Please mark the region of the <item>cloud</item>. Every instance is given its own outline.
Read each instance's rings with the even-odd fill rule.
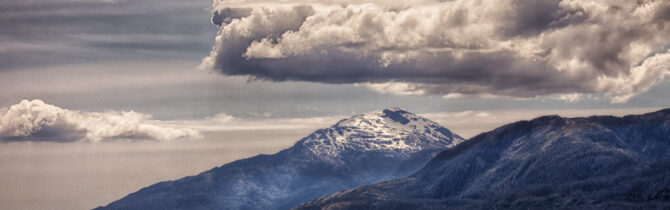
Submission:
[[[141,60],[191,59],[201,57],[211,48],[211,41],[215,29],[207,22],[208,16],[203,10],[212,4],[207,0],[182,1],[178,0],[31,0],[4,0],[0,6],[0,28],[5,29],[0,32],[0,71],[21,68],[59,64],[92,63],[104,61]]]
[[[45,103],[41,100],[24,100],[5,109],[0,117],[0,140],[9,141],[44,141],[61,142],[84,141],[94,142],[114,140],[149,140],[166,141],[181,138],[200,138],[199,131],[189,128],[184,128],[162,125],[158,122],[150,120],[150,116],[134,112],[85,112],[69,110]]]
[[[283,118],[271,118],[271,113],[267,113],[259,114],[260,113],[249,114],[251,118],[237,118],[225,113],[220,113],[211,117],[207,117],[203,119],[193,120],[185,120],[166,122],[167,123],[179,127],[186,127],[196,129],[203,132],[237,131],[252,131],[275,130],[314,130],[330,126],[342,119],[349,117],[350,116],[338,115],[333,115],[317,117],[305,117]]]
[[[665,35],[670,33],[670,2],[662,0],[589,0],[540,0],[531,2],[516,0],[480,0],[420,1],[416,2],[324,0],[270,1],[255,0],[237,1],[215,0],[212,21],[219,29],[211,55],[203,59],[202,68],[211,68],[225,75],[246,75],[260,80],[281,81],[304,81],[339,84],[344,83],[363,84],[377,91],[401,94],[458,96],[490,96],[524,98],[553,95],[573,101],[580,94],[602,94],[614,103],[625,102],[664,80],[670,71],[670,40]]]
[[[483,132],[491,130],[503,125],[523,120],[527,120],[546,115],[559,115],[565,117],[585,117],[595,115],[607,115],[622,116],[632,114],[639,114],[651,112],[661,109],[657,107],[650,107],[646,108],[623,108],[577,109],[521,109],[499,110],[495,109],[477,110],[470,110],[454,112],[438,112],[416,113],[419,115],[434,121],[462,136],[468,138]],[[345,118],[351,117],[351,115],[327,115],[319,117],[270,118],[236,118],[224,113],[220,113],[211,117],[204,118],[203,120],[179,121],[171,122],[175,125],[197,129],[208,135],[215,133],[237,132],[246,134],[253,133],[274,133],[270,135],[282,134],[287,131],[299,131],[304,132],[303,135],[307,135],[315,130],[331,126],[336,123]]]
[[[350,115],[329,115],[318,117],[271,118],[261,117],[241,118],[222,113],[199,119],[189,120],[161,121],[153,120],[147,115],[134,112],[86,112],[64,109],[53,105],[47,104],[40,100],[24,100],[19,103],[6,108],[0,108],[0,142],[21,141],[69,142],[136,141],[150,140],[155,141],[167,141],[177,139],[184,139],[203,138],[207,140],[228,140],[229,136],[218,136],[218,135],[235,133],[247,135],[251,133],[270,133],[287,134],[284,132],[305,132],[300,135],[306,135],[315,130],[331,126]],[[437,122],[462,136],[469,137],[505,124],[520,120],[526,120],[543,115],[558,114],[569,117],[612,114],[619,116],[627,114],[650,112],[659,108],[629,108],[627,109],[594,109],[500,110],[472,110],[457,112],[422,113],[420,115]]]
[[[529,120],[538,117],[548,115],[559,115],[563,117],[586,117],[596,115],[604,115],[623,116],[633,114],[641,114],[656,111],[662,108],[653,108],[621,108],[609,109],[605,108],[597,109],[528,109],[506,110],[473,110],[458,112],[440,112],[419,114],[422,116],[432,120],[453,131],[463,137],[468,138],[472,137],[481,133],[486,132],[509,123],[524,120]]]
[[[234,117],[225,113],[221,113],[217,114],[212,117],[206,118],[206,121],[208,121],[215,124],[227,124],[235,122],[237,119]]]

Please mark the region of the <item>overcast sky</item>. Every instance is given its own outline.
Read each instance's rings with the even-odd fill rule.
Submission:
[[[466,138],[509,122],[549,114],[584,116],[598,114],[620,115],[646,112],[670,106],[670,38],[670,2],[663,0],[539,0],[535,1],[507,0],[390,1],[370,0],[238,0],[4,0],[0,6],[0,143],[3,157],[0,162],[0,208],[25,209],[61,206],[65,209],[88,208],[105,204],[150,183],[193,174],[238,158],[285,148],[317,128],[328,126],[341,118],[391,107],[399,107],[432,119]],[[56,183],[73,183],[78,179],[88,180],[88,184],[66,189],[90,197],[66,202],[48,190],[64,188]],[[149,170],[153,175],[136,182],[128,181],[139,170]],[[109,174],[121,174],[125,177],[102,183],[102,177],[115,177]],[[104,194],[99,188],[117,187]]]

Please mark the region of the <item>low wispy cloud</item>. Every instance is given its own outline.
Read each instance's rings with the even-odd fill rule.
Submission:
[[[540,116],[553,115],[558,115],[564,117],[586,117],[596,115],[606,115],[623,116],[633,114],[642,114],[659,110],[660,108],[636,108],[600,109],[530,109],[508,110],[471,110],[459,112],[447,112],[425,113],[420,115],[434,121],[464,137],[469,138],[481,133],[489,131],[506,124],[524,120],[530,120]]]
[[[625,102],[663,81],[670,73],[670,39],[665,35],[670,34],[670,2],[663,0],[540,0],[536,1],[504,0],[486,0],[414,1],[405,3],[396,1],[300,0],[288,1],[254,0],[233,1],[215,0],[212,22],[220,28],[211,55],[203,60],[202,68],[211,68],[226,75],[247,75],[256,79],[276,81],[305,81],[327,83],[346,83],[363,84],[377,91],[399,94],[428,95],[440,95],[451,97],[483,96],[494,97],[530,98],[544,96],[574,101],[585,95],[602,95],[614,103]]]
[[[182,127],[189,127],[204,132],[231,131],[248,131],[279,130],[297,130],[312,129],[314,130],[331,126],[338,121],[349,116],[337,115],[318,117],[275,118],[270,118],[270,116],[254,116],[251,118],[240,118],[234,117],[225,113],[220,113],[211,117],[207,117],[203,119],[195,120],[185,120],[165,122],[171,125]]]
[[[150,115],[129,111],[89,112],[65,109],[54,105],[48,104],[41,100],[25,100],[8,107],[0,108],[0,142],[24,141],[67,142],[93,142],[116,141],[167,141],[179,139],[199,139],[210,132],[245,131],[252,132],[256,131],[301,130],[314,130],[332,125],[339,120],[346,117],[341,115],[318,117],[294,118],[270,118],[266,116],[247,118],[239,118],[225,113],[221,113],[200,119],[163,121],[151,119]]]
[[[117,112],[113,111],[105,112],[87,112],[70,110],[47,104],[41,100],[24,100],[19,103],[4,109],[0,115],[0,141],[39,141],[62,142],[87,141],[92,142],[119,140],[148,140],[165,141],[182,138],[201,138],[199,131],[191,128],[164,125],[157,121],[151,120],[149,115],[133,112]]]
[[[236,117],[225,113],[221,113],[199,119],[162,121],[153,119],[148,115],[130,111],[88,112],[65,109],[37,100],[24,100],[17,104],[8,107],[0,108],[0,142],[26,141],[43,142],[94,142],[117,141],[154,141],[161,142],[179,139],[201,139],[218,141],[233,137],[221,134],[246,133],[251,135],[268,134],[285,135],[287,131],[301,133],[306,135],[315,130],[331,126],[342,119],[352,117],[348,115],[332,115],[317,117],[300,117],[288,118],[266,117]],[[464,137],[469,137],[505,124],[521,120],[527,120],[544,115],[553,115],[557,114],[567,117],[575,117],[595,115],[615,115],[638,114],[654,111],[659,108],[630,108],[626,109],[602,109],[594,110],[590,109],[504,110],[472,110],[456,112],[447,112],[425,113],[419,115],[437,122]]]

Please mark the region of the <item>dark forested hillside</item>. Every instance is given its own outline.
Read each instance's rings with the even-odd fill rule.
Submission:
[[[326,196],[298,207],[298,209],[471,209],[581,208],[586,209],[657,209],[670,208],[670,108],[652,113],[622,117],[598,116],[583,118],[564,118],[557,116],[547,116],[506,125],[489,132],[481,134],[453,148],[439,154],[418,172],[406,178],[360,187]]]

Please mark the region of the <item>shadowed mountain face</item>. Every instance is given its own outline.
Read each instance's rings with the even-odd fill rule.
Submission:
[[[403,177],[415,172],[439,152],[464,141],[464,139],[433,122],[397,108],[393,108],[374,113],[355,116],[341,121],[329,128],[318,130],[299,141],[292,147],[271,155],[260,155],[226,164],[197,175],[173,181],[162,182],[142,189],[108,205],[98,209],[287,209],[327,194],[366,184]]]
[[[298,209],[510,209],[558,208],[575,209],[670,209],[670,108],[652,113],[621,118],[605,116],[566,119],[556,116],[548,116],[510,124],[477,136],[449,150],[440,153],[418,172],[406,178],[361,187],[329,195],[298,207]]]

